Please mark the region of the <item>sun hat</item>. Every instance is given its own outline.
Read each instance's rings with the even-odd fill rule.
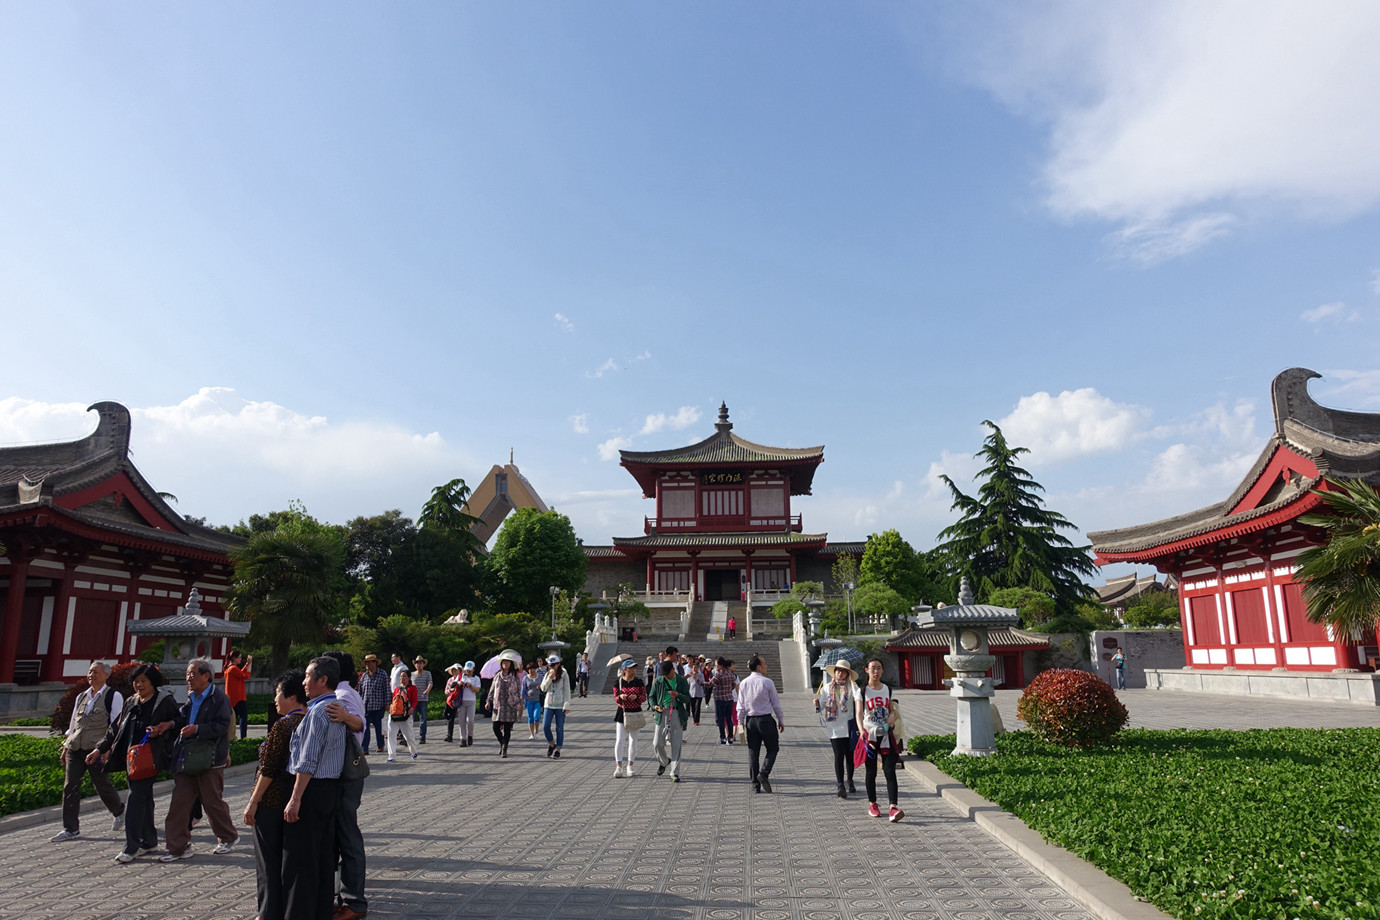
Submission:
[[[850,678],[856,680],[859,674],[848,661],[841,659],[828,665],[827,668],[831,673],[839,669],[848,670]]]
[[[372,661],[377,663],[381,659],[375,654],[369,653],[363,659],[366,663]]]
[[[458,663],[454,663],[446,668],[446,673],[452,673],[459,672],[463,667]]]
[[[414,658],[413,663],[426,663],[429,661],[423,656],[419,655]]]

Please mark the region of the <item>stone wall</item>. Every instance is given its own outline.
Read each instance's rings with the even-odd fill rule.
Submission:
[[[646,589],[646,566],[644,562],[628,559],[602,559],[588,561],[587,576],[584,590],[598,598],[607,592],[609,599],[615,598],[618,584],[631,584],[638,593]]]
[[[798,557],[796,564],[796,583],[807,581],[818,582],[823,585],[826,594],[841,593],[841,589],[834,588],[831,583],[832,558],[828,559],[805,557]]]
[[[1141,689],[1147,687],[1146,669],[1181,669],[1185,663],[1182,631],[1178,629],[1094,631],[1090,639],[1090,649],[1097,674],[1115,686],[1110,661],[1116,649],[1120,645],[1127,660],[1125,674],[1127,688]]]
[[[1092,665],[1088,658],[1088,650],[1084,635],[1076,633],[1049,634],[1050,648],[1033,652],[1033,670],[1029,671],[1026,676],[1028,681],[1041,671],[1056,668],[1068,668],[1092,671]]]

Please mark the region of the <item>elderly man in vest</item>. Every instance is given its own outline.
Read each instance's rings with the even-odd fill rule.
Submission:
[[[107,683],[111,668],[106,662],[94,661],[87,671],[89,687],[76,698],[69,727],[65,735],[60,756],[65,772],[62,802],[63,830],[50,839],[55,842],[77,839],[80,835],[79,817],[82,777],[89,771],[93,785],[107,809],[114,815],[113,830],[123,829],[125,807],[107,775],[102,763],[87,764],[87,757],[104,738],[110,726],[120,715],[124,703],[122,695]]]
[[[188,699],[179,710],[177,721],[160,723],[150,729],[151,736],[173,730],[178,733],[173,756],[173,788],[165,823],[165,837],[168,850],[159,861],[170,862],[191,857],[193,852],[190,842],[190,814],[198,797],[218,842],[212,853],[229,853],[239,836],[223,797],[223,772],[228,760],[229,734],[233,712],[227,696],[213,682],[214,669],[209,659],[199,658],[189,662],[186,672]]]

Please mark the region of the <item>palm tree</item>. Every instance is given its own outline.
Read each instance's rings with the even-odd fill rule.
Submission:
[[[270,646],[272,673],[280,673],[287,668],[289,652],[293,643],[319,644],[338,615],[342,600],[344,543],[336,532],[309,519],[301,517],[285,522],[273,530],[257,533],[231,554],[235,575],[228,607],[237,618],[252,620],[251,641]]]
[[[1332,626],[1335,633],[1357,640],[1376,630],[1380,615],[1380,492],[1361,480],[1325,480],[1322,488],[1313,490],[1327,508],[1326,513],[1312,513],[1299,517],[1300,523],[1320,528],[1327,533],[1327,542],[1304,551],[1298,558],[1298,571],[1310,621]]]

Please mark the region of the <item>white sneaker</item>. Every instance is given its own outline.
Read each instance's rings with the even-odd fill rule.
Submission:
[[[169,851],[158,858],[160,862],[168,863],[191,858],[193,855],[193,848],[189,845],[181,854],[175,854]]]
[[[624,766],[621,762],[615,765],[615,771],[613,775],[614,778],[621,778],[623,775]]]
[[[229,853],[233,850],[234,842],[220,841],[212,851],[213,854],[218,855],[223,855]]]
[[[135,855],[127,852],[122,851],[114,858],[117,863],[126,864],[133,862],[136,858]]]
[[[50,842],[64,842],[80,838],[80,832],[64,829],[50,838]]]
[[[118,832],[124,829],[125,823],[125,815],[123,811],[121,814],[114,817],[112,825],[112,832]]]
[[[140,847],[133,855],[137,858],[154,853],[158,849],[155,847]]]
[[[630,778],[634,776],[633,763],[629,762],[626,767],[625,777]]]

